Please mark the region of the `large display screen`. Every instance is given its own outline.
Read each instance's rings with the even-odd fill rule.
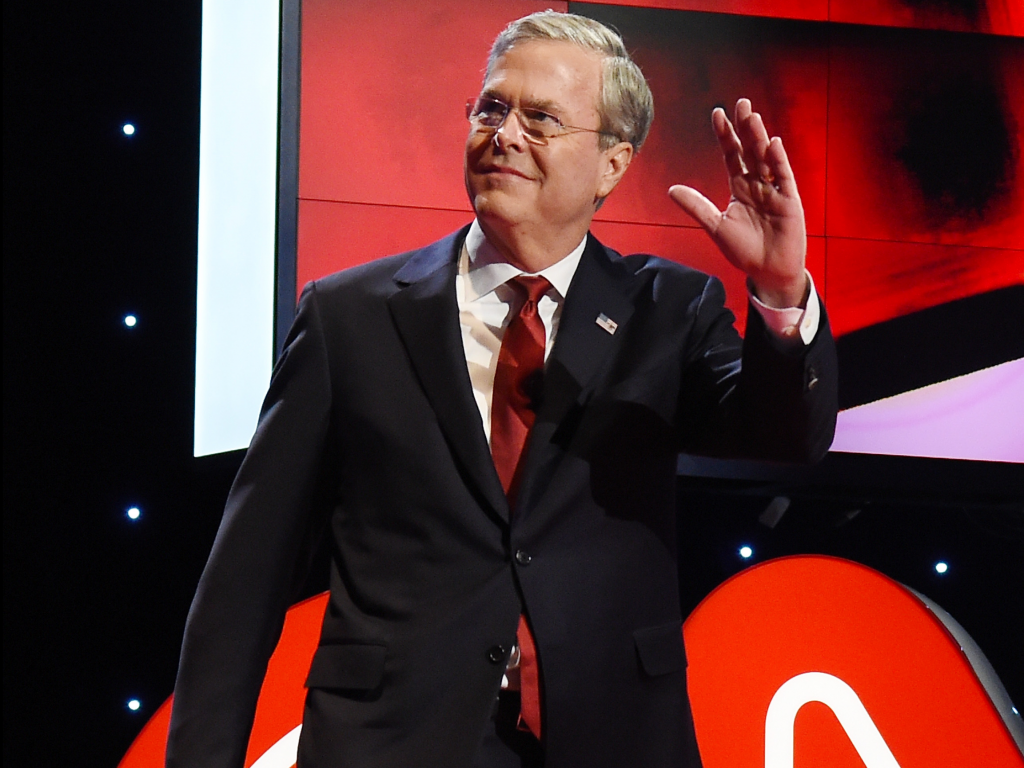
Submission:
[[[467,4],[458,0],[304,0],[301,4],[301,65],[298,143],[280,151],[297,153],[297,246],[287,288],[293,298],[307,281],[337,270],[428,243],[472,220],[461,173],[465,101],[478,92],[489,44],[506,22],[548,6],[597,18],[617,28],[653,86],[657,116],[648,142],[593,224],[594,235],[620,252],[652,252],[722,277],[741,332],[747,311],[743,277],[725,262],[701,230],[670,202],[665,191],[673,183],[690,184],[724,207],[729,192],[710,122],[710,110],[749,96],[773,133],[783,136],[795,170],[808,220],[810,267],[839,343],[842,411],[833,451],[1024,463],[1024,271],[1024,7],[1014,0],[982,0],[966,3],[885,0],[657,0],[591,4],[496,0]]]

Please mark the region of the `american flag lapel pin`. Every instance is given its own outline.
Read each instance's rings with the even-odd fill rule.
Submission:
[[[614,335],[617,329],[618,324],[603,313],[600,313],[595,321],[597,325],[611,335]]]

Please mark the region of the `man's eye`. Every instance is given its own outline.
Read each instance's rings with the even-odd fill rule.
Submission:
[[[476,109],[476,115],[487,116],[503,115],[505,112],[505,106],[500,102],[489,99],[481,99],[478,103]]]
[[[556,126],[561,123],[555,116],[540,110],[532,109],[523,109],[521,111],[525,119],[531,123],[538,126]]]

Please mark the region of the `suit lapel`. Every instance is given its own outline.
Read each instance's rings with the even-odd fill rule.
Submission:
[[[493,464],[472,391],[459,324],[454,282],[457,269],[458,254],[464,240],[466,228],[427,247],[415,254],[394,276],[398,291],[389,298],[389,309],[423,389],[456,456],[483,497],[497,514],[507,521],[509,512],[507,501]]]
[[[620,348],[634,309],[633,299],[639,280],[618,257],[610,252],[592,236],[588,236],[588,243],[567,294],[554,347],[545,368],[543,397],[530,439],[517,508],[525,510],[534,505],[565,449],[560,432],[570,430],[575,423],[573,416],[588,400],[599,377]]]

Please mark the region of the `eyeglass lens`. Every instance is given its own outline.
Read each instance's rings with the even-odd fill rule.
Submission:
[[[561,121],[555,116],[538,109],[520,107],[516,108],[496,99],[485,97],[481,97],[474,102],[467,102],[468,118],[484,128],[499,129],[511,111],[515,111],[523,132],[528,136],[543,139],[552,138],[560,133],[563,128]]]

